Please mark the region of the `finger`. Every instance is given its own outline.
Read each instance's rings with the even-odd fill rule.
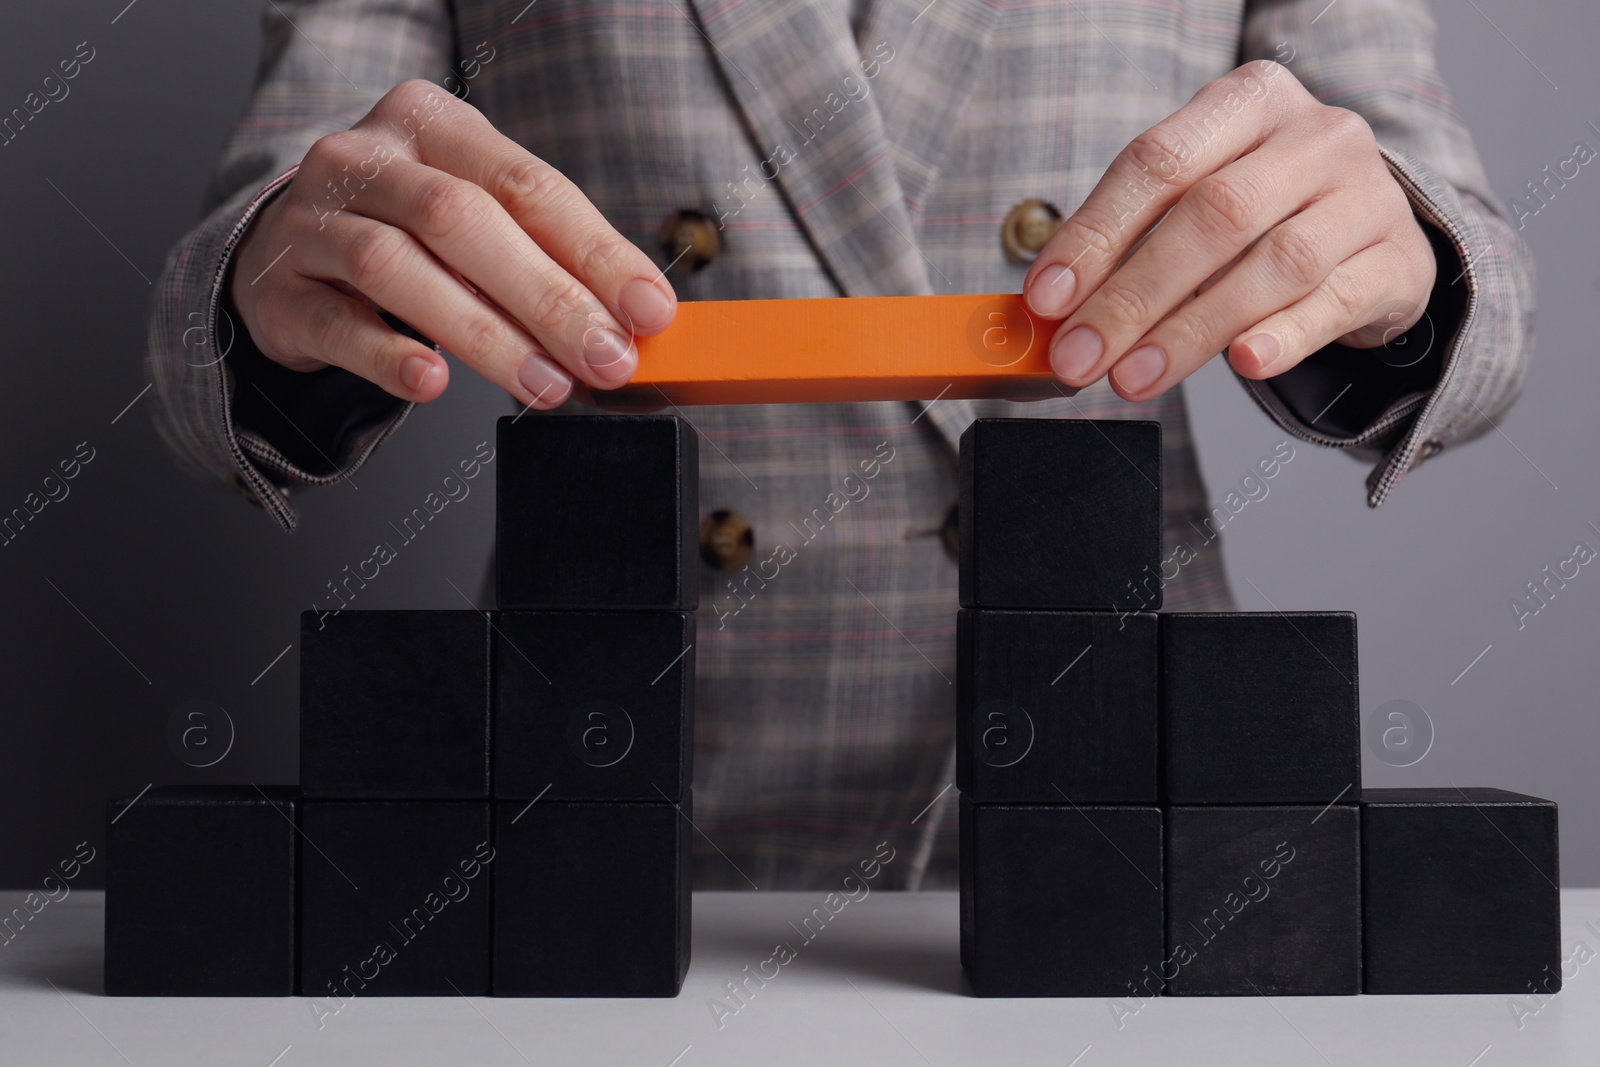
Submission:
[[[413,235],[450,270],[504,311],[570,372],[598,388],[613,387],[629,379],[638,364],[630,330],[617,321],[596,296],[550,257],[488,192],[464,179],[407,159],[395,158],[379,181],[371,182],[352,203],[351,209]]]
[[[1218,268],[1232,260],[1270,230],[1326,192],[1329,178],[1306,167],[1305,160],[1317,157],[1315,140],[1286,134],[1193,186],[1128,262],[1115,271],[1060,327],[1051,348],[1051,366],[1063,380],[1082,387],[1096,380],[1162,320],[1208,282]],[[1301,261],[1289,268],[1297,273],[1320,268],[1318,244],[1341,236],[1320,233],[1310,236],[1312,244],[1292,249]],[[1352,208],[1354,227],[1365,231],[1361,244],[1340,251],[1353,251],[1377,237],[1375,214]],[[1153,368],[1148,360],[1135,361],[1143,369]],[[1306,292],[1320,276],[1306,283]]]
[[[1196,296],[1204,295],[1227,275],[1244,257],[1249,250],[1240,253],[1227,263],[1223,265],[1213,272],[1195,291]]]
[[[1024,293],[1031,309],[1042,318],[1062,319],[1071,314],[1116,268],[1133,244],[1197,181],[1253,150],[1281,125],[1292,104],[1310,100],[1309,94],[1278,63],[1250,63],[1204,86],[1183,108],[1135,138],[1116,158],[1083,204],[1067,219],[1038,257],[1024,282]]]
[[[1334,268],[1323,282],[1301,300],[1240,331],[1240,335],[1229,347],[1229,362],[1237,373],[1249,379],[1265,379],[1288,370],[1310,355],[1380,317],[1385,309],[1393,306],[1392,293],[1412,288],[1409,280],[1417,267],[1392,241],[1368,247]],[[1412,325],[1425,312],[1420,303],[1404,325]]]
[[[548,352],[508,317],[460,284],[416,239],[401,230],[369,218],[347,212],[327,222],[326,240],[310,242],[295,269],[310,277],[346,283],[457,356],[484,377],[525,403],[546,408],[564,401],[571,391],[572,377],[552,361]]]
[[[395,131],[413,139],[418,160],[489,191],[523,230],[565,270],[591,289],[619,323],[646,337],[667,328],[676,313],[676,299],[670,284],[649,257],[615,230],[574,182],[500,132],[477,110],[426,82],[406,83],[400,105],[408,105],[409,126],[402,122]],[[428,121],[429,109],[438,108],[439,119]]]
[[[298,313],[277,327],[284,343],[295,356],[343,368],[375,384],[395,396],[408,401],[425,402],[433,400],[445,390],[449,376],[447,363],[433,349],[388,327],[364,299],[350,296],[322,282],[301,278],[290,284],[285,296]]]
[[[1364,212],[1361,198],[1337,194],[1317,202],[1268,231],[1224,273],[1204,282],[1193,299],[1179,305],[1146,333],[1108,371],[1112,388],[1127,400],[1143,400],[1155,396],[1193,373],[1248,327],[1304,298],[1326,279],[1334,267],[1375,243],[1381,237],[1381,224],[1372,212]]]

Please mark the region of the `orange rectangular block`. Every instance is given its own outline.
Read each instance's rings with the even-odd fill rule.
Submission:
[[[1033,317],[1019,295],[968,295],[691,302],[681,304],[675,321],[663,334],[638,340],[639,368],[628,384],[606,395],[621,404],[741,404],[997,398],[1022,399],[1074,394],[1050,372],[1047,346],[1056,324]]]

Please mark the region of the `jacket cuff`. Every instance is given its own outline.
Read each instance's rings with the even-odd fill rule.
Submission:
[[[1403,189],[1434,248],[1439,270],[1424,316],[1413,327],[1380,348],[1362,350],[1332,343],[1286,373],[1267,380],[1240,379],[1251,396],[1283,429],[1308,442],[1344,449],[1375,464],[1366,481],[1368,505],[1379,507],[1408,472],[1452,443],[1483,433],[1489,417],[1477,403],[1481,397],[1501,411],[1519,392],[1524,361],[1503,348],[1520,345],[1525,294],[1518,289],[1517,248],[1497,248],[1490,221],[1464,208],[1457,193],[1420,162],[1403,153],[1380,148],[1389,170]],[[1485,314],[1495,315],[1496,322],[1485,327]]]
[[[261,209],[288,185],[299,169],[297,163],[260,189],[235,195],[175,251],[167,273],[176,276],[180,293],[185,273],[208,270],[197,309],[178,321],[167,307],[152,316],[151,366],[169,411],[157,426],[189,468],[227,481],[242,495],[268,512],[286,533],[294,530],[299,522],[288,496],[289,486],[330,484],[354,473],[407,416],[413,406],[337,367],[306,374],[282,368],[259,352],[231,305],[228,292],[236,246]],[[171,350],[175,325],[182,329],[182,352],[175,362]]]

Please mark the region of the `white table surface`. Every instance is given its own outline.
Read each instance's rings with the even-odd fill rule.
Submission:
[[[80,890],[41,911],[0,953],[0,1064],[202,1064],[208,1067],[299,1067],[310,1064],[635,1065],[650,1067],[827,1065],[1075,1065],[1300,1064],[1492,1067],[1600,1062],[1600,889],[1563,892],[1562,956],[1572,958],[1564,991],[1518,1025],[1509,997],[1169,998],[1152,1000],[1120,1027],[1106,999],[980,1000],[964,993],[958,957],[957,900],[955,893],[874,893],[845,907],[813,941],[803,944],[791,927],[821,902],[822,893],[696,894],[692,964],[682,994],[674,1000],[554,1000],[358,997],[319,1028],[308,999],[107,998],[101,994],[103,894]],[[754,971],[780,940],[794,943],[799,955],[719,1029],[707,1002],[748,963]],[[1597,956],[1583,965],[1573,950],[1580,940]],[[22,894],[0,893],[7,910]]]

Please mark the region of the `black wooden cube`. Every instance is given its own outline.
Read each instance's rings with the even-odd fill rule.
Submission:
[[[104,990],[110,995],[155,996],[290,996],[295,990],[296,869],[295,790],[287,787],[209,786],[156,788],[108,804]]]
[[[1173,613],[1161,615],[1161,686],[1165,747],[1165,786],[1169,802],[1183,804],[1228,803],[1355,803],[1360,793],[1360,741],[1356,617],[1349,612]]]
[[[687,808],[668,804],[560,802],[497,801],[495,814],[494,917],[494,994],[502,997],[672,997],[680,991],[690,957],[690,827]]]
[[[1333,995],[1358,993],[1361,987],[1360,822],[1357,809],[1351,805],[1309,806],[1177,806],[1167,810],[1167,992],[1174,995]]]
[[[1543,997],[1558,991],[1562,983],[1557,805],[1550,801],[1493,788],[1367,789],[1361,797],[1366,993],[1441,994],[1506,994]]]
[[[1163,952],[1162,899],[1162,812],[1153,806],[982,805],[962,796],[959,816],[961,960],[975,994],[984,997],[1124,996],[1141,987],[1147,970],[1159,966]]]
[[[490,889],[494,857],[488,801],[430,801],[408,802],[306,801],[302,806],[300,994],[339,1004],[351,997],[414,995],[487,995],[490,985]]]
[[[1152,612],[1161,606],[1162,520],[1161,426],[1157,422],[1062,419],[978,419],[963,433],[960,443],[959,573],[960,603],[966,607]]]
[[[489,790],[490,632],[487,617],[479,611],[347,611],[323,618],[313,611],[302,614],[300,752],[302,790],[307,798],[486,798]]]
[[[534,609],[694,609],[698,599],[698,540],[689,526],[698,524],[698,440],[691,426],[672,415],[504,416],[498,423],[496,578],[498,607]]]
[[[686,795],[691,779],[695,623],[693,614],[681,612],[502,612],[495,613],[496,661],[494,729],[494,789],[496,797],[553,800],[624,800],[678,802]]]
[[[958,616],[957,737],[957,784],[962,794],[977,803],[1006,802],[1157,802],[1159,785],[1157,615],[1145,613],[1027,612],[963,609]]]

